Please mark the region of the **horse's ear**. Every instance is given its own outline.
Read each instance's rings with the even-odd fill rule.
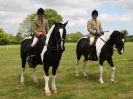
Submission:
[[[62,25],[64,25],[64,27],[66,27],[66,26],[68,22],[68,21]]]

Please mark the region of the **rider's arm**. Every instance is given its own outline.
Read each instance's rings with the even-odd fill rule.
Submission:
[[[33,34],[37,36],[38,38],[39,36],[39,34],[37,30],[36,29],[36,24],[34,20],[32,23],[32,30]]]
[[[95,34],[92,28],[91,22],[89,21],[88,20],[87,26],[88,32]]]

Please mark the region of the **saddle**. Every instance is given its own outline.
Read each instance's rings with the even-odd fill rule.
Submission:
[[[44,37],[43,37],[40,39],[39,40],[35,46],[34,47],[30,47],[29,49],[28,56],[27,62],[28,61],[30,67],[32,67],[31,64],[32,63],[37,61],[39,64],[42,64],[40,53],[42,50],[45,43],[46,38]]]

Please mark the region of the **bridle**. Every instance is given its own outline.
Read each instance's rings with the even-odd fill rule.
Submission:
[[[66,40],[64,38],[60,38],[59,41],[54,33],[55,40],[56,42],[56,46],[50,46],[47,44],[44,45],[48,47],[46,48],[53,51],[57,51],[60,52],[61,50],[59,47],[59,42],[64,42]]]

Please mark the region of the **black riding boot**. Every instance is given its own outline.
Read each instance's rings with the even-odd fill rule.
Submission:
[[[91,45],[90,50],[88,57],[89,60],[93,60],[93,45],[92,47]]]
[[[29,65],[30,68],[32,68],[32,55],[34,47],[30,46],[28,53],[27,61]]]

